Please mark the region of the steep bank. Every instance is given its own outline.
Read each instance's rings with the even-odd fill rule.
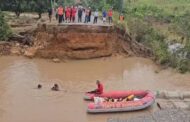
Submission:
[[[152,56],[152,51],[147,48],[141,44],[131,39],[129,35],[124,31],[118,28],[111,26],[104,26],[82,25],[70,25],[66,24],[60,25],[54,25],[38,24],[37,28],[32,32],[21,32],[22,37],[11,38],[10,41],[19,39],[19,44],[13,44],[10,52],[19,55],[24,55],[30,57],[35,57],[46,58],[50,59],[53,58],[66,59],[64,58],[71,59],[88,59],[101,57],[105,57],[114,55],[137,56],[144,57],[148,57]],[[0,46],[1,48],[5,46]]]
[[[34,46],[39,48],[37,49],[36,55],[37,57],[50,58],[63,58],[82,59],[86,59],[102,57],[109,56],[117,54],[122,54],[130,56],[134,55],[137,56],[141,56],[145,57],[151,55],[151,51],[134,41],[123,31],[119,29],[117,29],[111,26],[99,26],[77,25],[63,25],[57,26],[43,25],[39,25],[38,27],[36,36],[34,42]]]

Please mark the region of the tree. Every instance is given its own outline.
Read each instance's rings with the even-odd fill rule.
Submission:
[[[27,5],[27,1],[30,1],[28,0],[0,0],[1,6],[0,6],[2,10],[11,11],[15,12],[16,16],[19,17],[22,12],[23,12],[24,8],[28,8],[26,7]]]
[[[46,12],[49,7],[51,7],[51,1],[49,0],[32,0],[29,2],[30,6],[30,11],[37,12],[39,16],[39,20],[41,17],[42,13]]]
[[[41,14],[47,10],[49,6],[50,8],[51,4],[51,1],[49,0],[0,0],[1,6],[0,4],[1,9],[7,11],[11,11],[15,12],[16,16],[19,17],[22,12],[37,12],[39,16],[39,18],[41,18]]]
[[[67,6],[71,6],[75,4],[76,0],[57,0],[55,1],[58,6],[60,5]]]
[[[4,16],[2,12],[0,10],[0,41],[6,41],[11,35],[11,31],[9,27],[4,18]]]
[[[89,6],[93,9],[97,9],[101,10],[104,9],[108,9],[112,7],[114,9],[120,11],[122,11],[124,5],[123,2],[125,0],[81,0],[82,4],[86,6]]]

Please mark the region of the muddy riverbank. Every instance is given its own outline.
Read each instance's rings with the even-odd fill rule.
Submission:
[[[27,121],[28,122],[50,122],[54,121],[59,122],[76,122],[76,118],[78,122],[104,122],[111,118],[118,118],[125,119],[139,115],[145,115],[158,109],[156,105],[146,110],[129,113],[131,112],[111,114],[91,115],[86,113],[87,102],[83,101],[83,92],[93,89],[95,86],[95,81],[98,79],[102,81],[105,86],[106,91],[113,90],[139,89],[160,90],[188,90],[190,86],[190,74],[181,75],[171,69],[162,70],[149,59],[132,57],[130,58],[125,58],[121,56],[88,60],[74,60],[63,63],[53,63],[47,60],[39,59],[30,59],[22,57],[16,57],[4,56],[0,58],[0,79],[0,122],[13,122],[18,121],[23,122]],[[53,92],[49,90],[54,83],[58,83],[62,88],[69,92]],[[43,88],[40,90],[35,89],[38,83],[42,84]]]
[[[20,32],[20,34],[13,35],[9,40],[11,47],[7,48],[4,45],[0,44],[0,51],[2,55],[5,54],[3,50],[8,50],[10,55],[23,55],[27,57],[33,58],[33,57],[53,59],[53,58],[66,59],[87,59],[103,57],[107,57],[115,55],[135,56],[144,57],[151,57],[152,53],[150,49],[147,48],[141,44],[131,39],[129,35],[122,30],[113,26],[109,26],[79,25],[70,25],[66,24],[60,25],[42,24],[38,24],[36,29],[24,32]]]

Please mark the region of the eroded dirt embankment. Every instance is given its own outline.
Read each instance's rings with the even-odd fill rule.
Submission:
[[[19,54],[24,55],[30,57],[55,58],[63,59],[67,58],[72,59],[86,59],[102,57],[110,56],[119,54],[129,56],[133,56],[133,55],[137,56],[148,57],[152,55],[151,51],[147,48],[137,42],[132,40],[128,34],[118,28],[110,26],[101,26],[79,25],[53,25],[39,24],[36,30],[35,30],[32,38],[27,37],[22,39],[27,43],[27,39],[32,42],[30,46],[24,46],[24,50],[19,48],[19,51],[14,51],[15,46],[10,52],[16,52]],[[17,43],[17,48],[20,47]]]
[[[144,56],[149,56],[151,55],[151,51],[146,48],[138,43],[134,41],[124,32],[120,30],[113,27],[99,26],[76,25],[62,26],[53,26],[39,25],[36,37],[34,43],[35,47],[39,47],[39,48],[36,53],[36,56],[47,58],[64,58],[85,59],[94,58],[114,55],[117,54],[133,55]]]

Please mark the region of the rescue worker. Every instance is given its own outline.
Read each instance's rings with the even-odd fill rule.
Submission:
[[[58,9],[59,22],[59,24],[62,23],[63,19],[63,16],[64,10],[61,4]]]
[[[70,22],[71,12],[71,8],[69,7],[67,7],[66,14],[67,19],[66,22]]]
[[[104,89],[103,84],[98,80],[96,81],[97,87],[98,88],[93,91],[87,92],[88,93],[101,94],[103,93]]]
[[[71,14],[72,12],[72,22],[75,22],[75,18],[76,14],[77,11],[75,7],[73,7],[72,10]]]
[[[111,8],[108,12],[108,16],[109,24],[111,24],[113,20],[112,18],[113,14],[113,12]]]

